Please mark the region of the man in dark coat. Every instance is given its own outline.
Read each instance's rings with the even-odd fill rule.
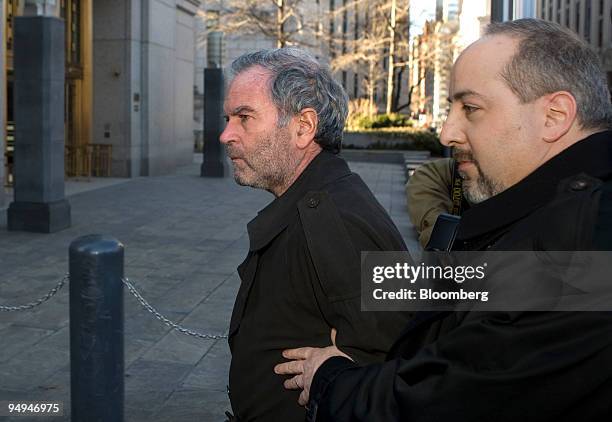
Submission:
[[[596,55],[573,34],[552,23],[527,19],[490,25],[484,37],[466,49],[454,65],[451,80],[451,108],[441,136],[443,144],[453,147],[464,181],[465,195],[474,206],[463,214],[454,249],[505,251],[559,251],[612,250],[612,130],[612,109],[606,83]],[[393,347],[386,363],[363,366],[339,355],[342,345],[284,351],[284,357],[295,360],[276,366],[276,373],[296,375],[285,387],[304,386],[299,402],[308,404],[310,421],[612,421],[612,312],[499,312],[421,312],[411,321]]]
[[[230,326],[229,341],[232,354],[229,390],[235,421],[304,421],[305,409],[297,404],[298,392],[284,390],[281,380],[272,372],[284,348],[329,344],[331,327],[341,330],[336,341],[351,358],[363,364],[382,361],[408,319],[408,313],[360,313],[360,251],[405,250],[404,242],[390,218],[358,175],[351,172],[345,162],[338,157],[347,110],[347,98],[342,88],[314,58],[295,47],[245,54],[232,64],[233,76],[225,103],[227,125],[220,138],[233,164],[235,180],[240,184],[266,189],[277,197],[248,224],[249,254],[238,269],[242,281],[235,303]]]

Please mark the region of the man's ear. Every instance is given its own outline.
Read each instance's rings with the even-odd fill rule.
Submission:
[[[303,149],[309,146],[314,140],[318,126],[318,117],[316,111],[311,108],[305,108],[295,117],[297,120],[297,136],[296,145],[299,149]]]
[[[543,130],[543,137],[544,141],[551,143],[556,141],[567,133],[572,127],[576,120],[577,112],[577,106],[576,101],[573,95],[566,91],[558,91],[544,97],[545,117],[545,122]]]

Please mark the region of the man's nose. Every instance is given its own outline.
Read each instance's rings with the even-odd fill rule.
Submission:
[[[443,125],[440,135],[440,141],[443,146],[451,147],[465,143],[465,136],[463,132],[450,113]]]
[[[235,134],[233,134],[233,130],[229,121],[225,123],[225,127],[220,135],[219,139],[221,143],[226,145],[230,142],[235,140]]]

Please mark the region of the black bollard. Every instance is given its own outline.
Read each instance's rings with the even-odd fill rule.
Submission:
[[[124,413],[124,316],[123,301],[124,249],[122,244],[114,238],[101,235],[90,235],[77,238],[69,247],[70,295],[70,350],[71,372],[71,421],[76,422],[122,422]]]

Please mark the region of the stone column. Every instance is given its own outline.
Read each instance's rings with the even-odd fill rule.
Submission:
[[[228,173],[226,159],[224,151],[219,139],[221,133],[223,129],[223,116],[224,86],[223,73],[221,68],[222,36],[222,32],[213,32],[208,35],[207,43],[208,53],[208,62],[207,67],[204,71],[204,131],[203,162],[201,166],[201,177],[223,177]]]
[[[48,233],[58,231],[70,226],[70,205],[65,198],[64,187],[64,111],[65,54],[64,21],[55,17],[43,16],[25,16],[14,18],[14,102],[15,124],[14,202],[10,204],[7,217],[9,230],[16,230]]]

